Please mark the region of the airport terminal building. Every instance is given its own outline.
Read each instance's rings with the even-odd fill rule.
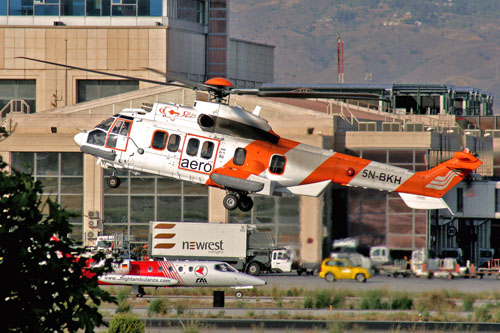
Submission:
[[[132,79],[115,79],[96,74],[29,61],[17,57],[28,57],[153,80],[165,80],[161,72],[199,82],[214,76],[226,76],[239,87],[248,88],[259,87],[273,81],[274,65],[274,46],[230,39],[229,0],[151,0],[147,1],[41,0],[5,0],[0,7],[0,109],[2,126],[10,135],[0,142],[0,156],[13,167],[31,174],[44,185],[44,198],[49,197],[80,216],[72,218],[74,239],[91,245],[99,234],[125,234],[133,246],[148,242],[149,222],[154,220],[241,223],[253,223],[271,229],[279,245],[291,245],[299,248],[303,260],[317,262],[328,253],[334,238],[356,237],[366,246],[383,244],[393,247],[410,249],[431,246],[437,249],[462,246],[455,236],[443,235],[450,225],[466,228],[478,236],[471,248],[500,248],[490,234],[497,224],[494,204],[490,215],[470,218],[464,223],[441,212],[410,210],[396,194],[355,188],[332,186],[320,197],[254,197],[255,205],[251,212],[227,211],[222,206],[223,191],[147,174],[119,173],[123,183],[119,188],[109,189],[104,180],[109,174],[97,165],[94,157],[82,154],[72,139],[82,129],[90,129],[123,108],[161,101],[192,105],[196,99],[207,100],[205,93],[177,87],[159,86]],[[260,98],[252,96],[230,96],[230,102],[252,110],[257,106],[262,107],[261,115],[279,135],[315,146],[347,153],[417,171],[424,170],[451,156],[452,152],[468,147],[477,152],[484,163],[478,174],[490,178],[500,175],[500,166],[494,155],[500,122],[493,114],[493,97],[477,89],[439,85],[401,85],[368,87],[361,85],[340,87],[356,90],[373,89],[392,98],[382,104],[348,103],[327,100],[305,101]],[[450,195],[455,197],[472,195],[469,187]]]

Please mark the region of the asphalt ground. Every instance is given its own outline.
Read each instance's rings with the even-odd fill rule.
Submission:
[[[500,281],[494,276],[486,276],[482,279],[470,278],[455,278],[450,280],[443,278],[431,278],[433,279],[410,277],[405,278],[401,277],[397,278],[377,275],[369,279],[364,283],[360,283],[354,280],[338,280],[334,282],[329,282],[317,276],[299,276],[292,274],[267,274],[259,276],[266,281],[268,285],[257,288],[270,289],[290,289],[294,288],[307,290],[322,289],[328,288],[360,290],[383,289],[390,291],[405,291],[410,292],[437,291],[445,289],[471,293],[487,292],[492,294],[496,293],[500,296]]]

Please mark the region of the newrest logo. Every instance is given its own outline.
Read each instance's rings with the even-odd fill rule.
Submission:
[[[182,249],[185,250],[199,250],[218,251],[222,251],[224,250],[223,246],[223,242],[222,240],[214,242],[212,241],[183,241],[182,244]]]
[[[448,187],[455,177],[460,175],[460,174],[459,170],[451,170],[444,176],[438,176],[425,186],[427,188],[439,190],[442,190]]]

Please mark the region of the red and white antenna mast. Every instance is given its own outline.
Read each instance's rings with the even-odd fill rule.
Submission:
[[[344,83],[344,43],[340,36],[337,36],[337,41],[338,61],[338,83]]]

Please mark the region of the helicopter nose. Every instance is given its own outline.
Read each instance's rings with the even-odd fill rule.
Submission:
[[[85,135],[86,137],[85,133],[81,132],[79,133],[78,133],[74,136],[74,140],[77,145],[80,146],[82,145],[84,141],[83,142]]]

